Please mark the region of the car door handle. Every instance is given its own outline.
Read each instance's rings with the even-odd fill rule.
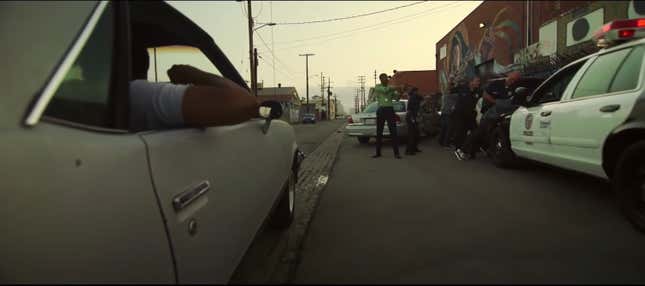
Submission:
[[[544,111],[540,113],[541,116],[546,117],[551,115],[552,111]]]
[[[204,181],[196,185],[189,187],[189,189],[177,195],[173,199],[173,206],[176,212],[177,211],[181,210],[190,204],[210,190],[210,181]]]
[[[620,105],[616,104],[614,105],[607,105],[600,108],[600,111],[603,112],[614,112],[620,109]]]

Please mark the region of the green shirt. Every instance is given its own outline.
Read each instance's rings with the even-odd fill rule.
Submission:
[[[393,100],[399,100],[400,96],[397,91],[393,88],[388,86],[384,86],[381,84],[375,85],[374,92],[379,107],[393,107]]]

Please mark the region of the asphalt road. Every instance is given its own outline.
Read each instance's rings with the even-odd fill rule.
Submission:
[[[293,125],[296,133],[296,140],[301,151],[302,151],[306,154],[308,154],[315,150],[317,146],[333,132],[337,130],[345,121],[342,119],[336,119],[338,120],[324,121],[319,121],[314,124],[299,124]]]
[[[401,160],[394,160],[390,146],[383,146],[383,157],[376,159],[369,158],[374,152],[373,139],[370,145],[359,145],[354,138],[344,138],[335,166],[309,229],[294,283],[603,283],[645,283],[645,235],[634,230],[618,210],[608,183],[586,176],[534,165],[520,170],[498,170],[483,157],[465,162],[456,160],[451,151],[442,150],[434,141],[424,140],[420,147],[424,152],[414,157],[406,156]]]
[[[230,282],[232,284],[261,284],[270,283],[274,272],[287,245],[285,231],[273,229],[269,227],[265,227],[262,231],[258,233],[255,239],[237,268]],[[308,155],[313,151],[326,139],[342,125],[344,121],[339,119],[331,121],[321,121],[314,124],[299,124],[293,125],[296,135],[296,140],[301,151]],[[305,215],[296,212],[296,216]],[[297,217],[293,221],[298,221]]]

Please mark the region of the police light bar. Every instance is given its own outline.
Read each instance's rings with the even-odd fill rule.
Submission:
[[[616,20],[603,25],[601,29],[595,33],[593,38],[598,46],[603,48],[615,43],[645,37],[645,18],[640,18],[638,19]]]

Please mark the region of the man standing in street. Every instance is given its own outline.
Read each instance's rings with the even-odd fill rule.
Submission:
[[[418,143],[419,133],[417,119],[418,113],[422,99],[422,98],[418,93],[418,88],[410,86],[406,88],[408,97],[408,101],[406,117],[406,122],[408,126],[408,135],[407,146],[405,154],[408,155],[414,155],[418,152],[422,152],[418,148]]]
[[[480,87],[480,78],[476,76],[469,81],[467,89],[460,92],[453,115],[455,138],[455,145],[456,149],[462,148],[468,132],[474,130],[476,126],[476,114],[475,107],[480,96],[479,85]]]
[[[379,77],[381,84],[376,85],[373,92],[378,103],[377,118],[376,154],[371,157],[376,158],[381,156],[382,139],[385,120],[387,122],[392,140],[392,144],[394,152],[395,158],[401,159],[398,147],[398,136],[396,127],[395,116],[393,105],[393,100],[399,101],[399,94],[395,88],[388,86],[388,75],[382,72]]]

